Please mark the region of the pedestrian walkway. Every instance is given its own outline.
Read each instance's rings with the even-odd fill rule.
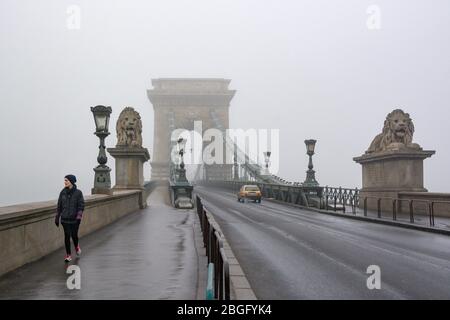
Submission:
[[[206,283],[204,268],[204,248],[197,249],[199,236],[198,218],[193,210],[177,210],[170,205],[167,186],[160,186],[153,191],[148,200],[148,208],[129,214],[110,225],[82,238],[80,242],[83,253],[80,259],[76,258],[67,265],[63,260],[64,252],[63,248],[37,261],[24,266],[7,274],[0,278],[0,299],[189,299],[202,298],[200,289]],[[66,274],[66,270],[69,265],[78,265],[81,272],[81,290],[68,290],[66,283],[70,274]]]

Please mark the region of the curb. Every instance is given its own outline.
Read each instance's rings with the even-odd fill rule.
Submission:
[[[209,211],[206,212],[208,218],[215,227],[219,231],[222,236],[223,240],[223,246],[229,263],[230,279],[230,289],[231,300],[257,300],[257,298],[247,279],[225,236],[220,227],[220,226]]]
[[[264,200],[276,203],[298,208],[319,213],[356,220],[362,221],[366,221],[374,223],[387,225],[422,231],[445,235],[450,236],[450,230],[417,225],[397,221],[380,219],[362,216],[346,214],[309,207],[307,207],[291,203],[281,201],[269,198],[263,198]]]

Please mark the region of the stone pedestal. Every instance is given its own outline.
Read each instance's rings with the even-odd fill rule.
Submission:
[[[105,165],[100,165],[95,168],[94,169],[95,174],[94,181],[94,188],[91,189],[91,194],[101,194],[112,195],[113,193],[112,189],[111,188],[110,173],[111,169]]]
[[[362,188],[360,191],[360,207],[364,207],[364,198],[368,197],[367,205],[369,210],[377,210],[377,200],[374,198],[398,198],[398,192],[424,192],[428,191],[424,187],[423,160],[432,156],[436,151],[429,151],[406,149],[401,150],[388,150],[380,152],[367,154],[353,159],[356,162],[362,164]],[[387,199],[381,200],[381,209],[384,211],[392,211],[392,202]]]
[[[119,147],[115,148],[109,148],[107,149],[111,156],[115,158],[116,182],[114,189],[144,189],[144,183],[143,164],[150,159],[149,151],[145,148],[127,147]]]

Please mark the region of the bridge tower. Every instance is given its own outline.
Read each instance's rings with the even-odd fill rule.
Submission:
[[[229,108],[231,100],[235,94],[235,90],[229,90],[228,87],[231,80],[215,78],[159,78],[152,80],[153,89],[147,90],[147,95],[154,108],[154,137],[152,169],[152,180],[167,180],[169,176],[171,128],[194,130],[194,121],[202,121],[202,133],[209,128],[216,128],[219,120],[221,129],[229,129]],[[232,179],[232,165],[219,165],[205,166],[205,179]]]

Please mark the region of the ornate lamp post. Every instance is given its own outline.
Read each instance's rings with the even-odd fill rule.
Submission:
[[[179,182],[188,182],[186,177],[186,173],[184,161],[184,156],[185,150],[186,140],[182,138],[181,138],[176,142],[178,143],[179,153],[181,159],[180,168],[178,169],[179,173],[178,178]]]
[[[107,166],[106,167],[107,159],[105,148],[105,138],[110,134],[108,131],[109,121],[110,115],[112,111],[111,107],[101,106],[103,105],[99,105],[91,108],[92,114],[93,112],[96,128],[95,134],[100,140],[99,153],[97,159],[99,165],[94,169],[95,173],[94,183],[94,187],[92,190],[92,194],[112,194],[111,186],[110,173],[111,169]]]
[[[171,181],[171,187],[173,191],[173,203],[176,208],[184,208],[188,209],[193,208],[192,194],[193,186],[189,182],[186,177],[186,173],[184,159],[185,147],[187,140],[180,137],[177,142],[178,146],[178,150],[179,157],[181,161],[179,167],[174,170],[176,170],[175,181]]]
[[[270,174],[269,169],[268,170],[269,166],[271,153],[271,151],[267,151],[263,153],[263,154],[265,158],[265,166],[266,170],[265,174]]]
[[[315,146],[317,141],[312,139],[308,140],[305,140],[305,142],[307,150],[307,154],[309,157],[309,162],[306,179],[304,183],[302,184],[305,186],[314,187],[319,186],[319,183],[316,181],[315,176],[315,171],[313,170],[313,166],[312,157],[314,154]]]

